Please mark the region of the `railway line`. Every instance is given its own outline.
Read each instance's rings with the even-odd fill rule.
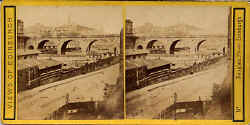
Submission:
[[[126,89],[127,92],[143,88],[150,85],[157,84],[161,82],[174,79],[185,76],[195,73],[200,72],[209,68],[209,66],[214,64],[221,60],[222,59],[227,57],[224,56],[220,56],[210,59],[206,60],[202,62],[195,63],[192,65],[186,67],[170,68],[162,69],[157,71],[145,73],[142,79],[138,80],[137,84],[131,83],[126,83],[126,86],[130,86]]]
[[[69,103],[77,98],[79,102],[87,102],[91,100],[95,102],[103,100],[104,96],[104,92],[105,84],[114,85],[117,83],[117,78],[119,74],[119,64],[116,64],[90,73],[84,74],[67,79],[48,84],[31,89],[23,91],[18,94],[18,118],[23,120],[27,119],[31,120],[46,119],[55,118],[53,113],[62,107],[66,104],[66,98],[69,94]],[[21,108],[26,106],[29,105],[29,108]],[[32,116],[28,115],[32,113]]]
[[[34,76],[36,76],[34,80],[28,81],[24,84],[23,84],[18,87],[23,89],[19,89],[19,93],[21,91],[25,91],[31,89],[48,84],[59,81],[67,79],[84,74],[85,74],[100,70],[102,69],[116,64],[119,63],[119,57],[117,56],[112,56],[114,57],[109,57],[105,59],[95,61],[86,63],[78,67],[63,68],[65,67],[61,66],[59,69],[51,71],[44,73],[39,73],[42,71],[38,71]],[[23,79],[21,77],[31,76],[29,75],[33,73],[34,72],[28,71],[27,71],[20,75],[19,80],[20,79]],[[34,68],[36,68],[35,66]]]
[[[210,100],[212,95],[213,87],[214,83],[218,84],[222,84],[224,79],[225,79],[227,70],[227,66],[229,63],[228,59],[222,58],[213,64],[209,65],[206,70],[202,70],[198,72],[195,72],[192,74],[161,82],[154,84],[138,89],[131,91],[126,94],[127,114],[127,119],[153,119],[157,115],[168,107],[175,103],[173,96],[175,92],[178,95],[177,102],[184,102],[195,101],[199,100],[199,96],[203,100]]]

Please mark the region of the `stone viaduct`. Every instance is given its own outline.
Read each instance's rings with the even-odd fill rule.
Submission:
[[[57,54],[60,55],[64,55],[66,51],[67,45],[71,42],[77,42],[80,48],[83,55],[87,55],[90,51],[93,44],[99,42],[108,42],[113,44],[114,46],[110,48],[112,49],[116,49],[118,52],[120,48],[120,35],[87,35],[89,36],[73,37],[58,37],[52,36],[45,38],[32,38],[27,41],[27,49],[32,50],[40,50],[44,48],[46,43],[52,42],[56,45],[55,48],[56,50],[57,48]]]
[[[184,47],[189,48],[189,52],[192,54],[199,52],[202,45],[206,45],[207,47],[208,48],[213,49],[217,51],[228,51],[228,40],[229,40],[227,36],[137,36],[136,43],[135,45],[136,49],[154,49],[161,48],[165,49],[167,53],[172,54],[176,53],[175,52],[175,48],[180,47]],[[161,46],[158,46],[154,45],[158,42],[160,42]]]

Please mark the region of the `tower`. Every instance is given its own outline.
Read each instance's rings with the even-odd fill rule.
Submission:
[[[127,19],[126,22],[126,28],[125,31],[126,29],[126,34],[133,34],[133,22],[129,19]]]
[[[126,22],[125,32],[126,38],[126,47],[125,45],[126,49],[135,49],[135,45],[137,37],[134,35],[133,28],[133,22],[129,19],[127,19]]]

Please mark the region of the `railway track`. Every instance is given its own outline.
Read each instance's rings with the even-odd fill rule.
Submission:
[[[174,79],[185,76],[202,71],[207,70],[211,65],[216,63],[223,58],[225,58],[225,56],[221,56],[208,60],[192,65],[189,66],[189,67],[173,69],[164,69],[156,72],[150,73],[146,75],[145,76],[142,80],[140,80],[138,85],[134,85],[134,88],[132,89],[127,90],[127,92],[132,91],[143,88],[150,85],[157,84],[161,82]],[[128,84],[130,83],[125,83]]]

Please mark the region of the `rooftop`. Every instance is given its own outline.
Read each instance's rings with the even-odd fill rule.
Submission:
[[[159,59],[137,59],[135,60],[127,60],[126,63],[126,70],[127,70],[140,67],[145,66],[147,66],[147,69],[151,69],[165,65],[171,64],[171,63],[165,60]]]
[[[161,59],[150,59],[152,60],[149,59],[145,60],[145,61],[147,65],[147,68],[150,69],[151,69],[165,65],[171,64],[171,62]]]
[[[134,22],[130,19],[126,19],[126,22],[132,23]]]
[[[137,68],[137,66],[129,61],[126,61],[126,70],[128,70],[132,69]]]
[[[61,62],[55,60],[49,59],[42,59],[38,60],[34,59],[32,60],[26,60],[18,61],[18,70],[19,70],[31,67],[38,66],[39,69],[43,69],[45,68],[54,66],[62,64]]]
[[[17,49],[17,54],[18,56],[27,55],[32,55],[42,53],[39,51],[33,50],[29,50]]]
[[[62,64],[63,63],[52,59],[44,59],[42,60],[37,60],[38,62],[39,69],[44,69],[45,68],[54,66]]]
[[[135,55],[147,54],[150,52],[147,50],[140,50],[130,49],[126,49],[126,56]]]
[[[32,60],[32,62],[27,60],[22,60],[24,61],[18,61],[17,64],[17,68],[18,70],[22,70],[27,68],[36,67],[37,66],[38,68],[38,66],[35,62],[34,64]]]
[[[24,39],[24,41],[28,41],[27,40],[31,38],[29,37],[24,35],[24,33],[18,33],[17,37],[17,39],[18,37],[17,42],[21,42],[22,41],[18,39]]]
[[[127,60],[126,63],[126,70],[137,68],[141,67],[146,66],[146,64],[144,60],[140,59],[135,59],[137,60]]]

